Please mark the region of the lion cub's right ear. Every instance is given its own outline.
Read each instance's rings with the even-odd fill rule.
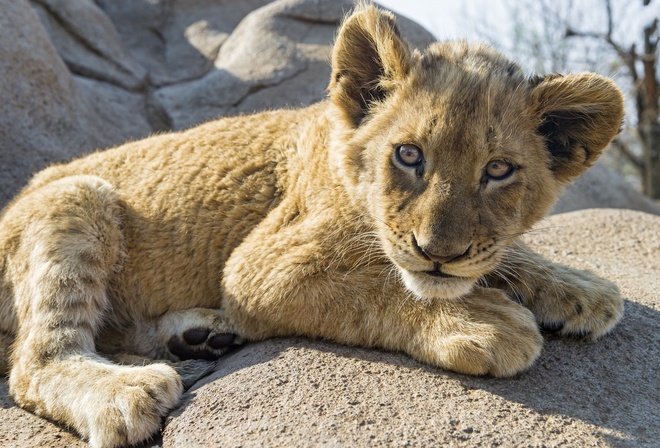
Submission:
[[[408,46],[401,38],[392,14],[370,5],[358,6],[353,14],[347,17],[339,31],[332,53],[332,74],[329,89],[331,101],[343,112],[344,118],[351,127],[357,127],[368,113],[373,103],[382,101],[395,84],[409,72],[411,64],[411,54]]]

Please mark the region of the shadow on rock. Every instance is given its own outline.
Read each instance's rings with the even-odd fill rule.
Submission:
[[[186,395],[182,406],[171,414],[162,438],[166,446],[219,445],[234,441],[300,446],[302,438],[310,444],[331,440],[341,445],[364,446],[373,443],[402,443],[409,440],[414,445],[449,443],[510,445],[529,439],[532,446],[560,443],[579,445],[593,443],[614,446],[653,446],[660,436],[657,429],[660,380],[656,363],[660,342],[657,331],[658,311],[627,301],[625,318],[613,333],[594,343],[549,336],[541,357],[531,369],[512,379],[464,376],[421,364],[405,355],[295,338],[277,339],[248,345],[220,362],[215,372],[195,385]]]

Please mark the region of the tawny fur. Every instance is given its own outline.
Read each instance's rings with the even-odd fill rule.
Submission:
[[[622,315],[623,303],[615,286],[595,275],[548,262],[525,247],[517,238],[546,214],[565,184],[590,166],[619,130],[623,114],[622,95],[611,81],[592,73],[527,79],[519,68],[489,47],[458,42],[433,44],[422,53],[410,50],[400,38],[392,15],[364,5],[345,20],[334,48],[328,100],[301,110],[281,110],[214,121],[183,132],[154,136],[41,171],[4,212],[0,224],[0,364],[9,374],[10,391],[18,405],[71,427],[98,448],[136,443],[158,430],[162,418],[179,400],[183,382],[169,363],[179,361],[167,344],[188,330],[205,329],[214,334],[233,333],[248,341],[283,335],[319,337],[343,343],[403,351],[424,362],[466,374],[511,376],[532,365],[542,347],[539,325],[562,326],[561,333],[599,336],[610,330]],[[394,154],[401,145],[415,145],[423,157],[418,165],[408,167]],[[166,360],[139,366],[113,364],[106,355],[119,360],[135,356]],[[500,180],[487,175],[493,162],[514,169]]]

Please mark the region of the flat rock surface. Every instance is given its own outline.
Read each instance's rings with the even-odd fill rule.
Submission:
[[[552,260],[593,271],[616,282],[626,299],[625,317],[612,333],[594,343],[548,336],[541,357],[531,369],[513,379],[476,378],[443,371],[416,362],[405,355],[295,338],[273,340],[249,345],[222,359],[215,372],[195,385],[185,396],[182,406],[171,413],[161,437],[144,446],[180,447],[323,446],[519,446],[542,447],[575,446],[656,447],[660,436],[660,388],[660,216],[624,210],[601,209],[581,211],[551,216],[526,237],[530,244]],[[44,446],[60,447],[85,446],[68,431],[15,407],[6,393],[6,383],[0,383],[0,430],[5,440],[2,446],[21,447]]]
[[[184,405],[172,413],[163,435],[163,447],[248,446],[579,446],[656,447],[660,436],[657,424],[660,419],[660,331],[660,217],[636,212],[613,210],[590,210],[553,216],[539,226],[539,231],[529,234],[528,242],[549,258],[596,272],[617,282],[627,300],[625,317],[613,333],[594,343],[548,336],[541,358],[530,370],[513,379],[476,378],[445,372],[413,361],[404,355],[296,339],[281,339],[250,345],[220,362],[218,370],[187,393]]]

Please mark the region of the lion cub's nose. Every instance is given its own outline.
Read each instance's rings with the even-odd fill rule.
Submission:
[[[435,253],[427,247],[420,246],[417,242],[416,238],[413,235],[413,241],[414,245],[419,252],[423,256],[429,260],[435,263],[443,264],[461,259],[467,256],[471,246],[471,244],[462,252],[458,253],[442,254],[437,254]]]

